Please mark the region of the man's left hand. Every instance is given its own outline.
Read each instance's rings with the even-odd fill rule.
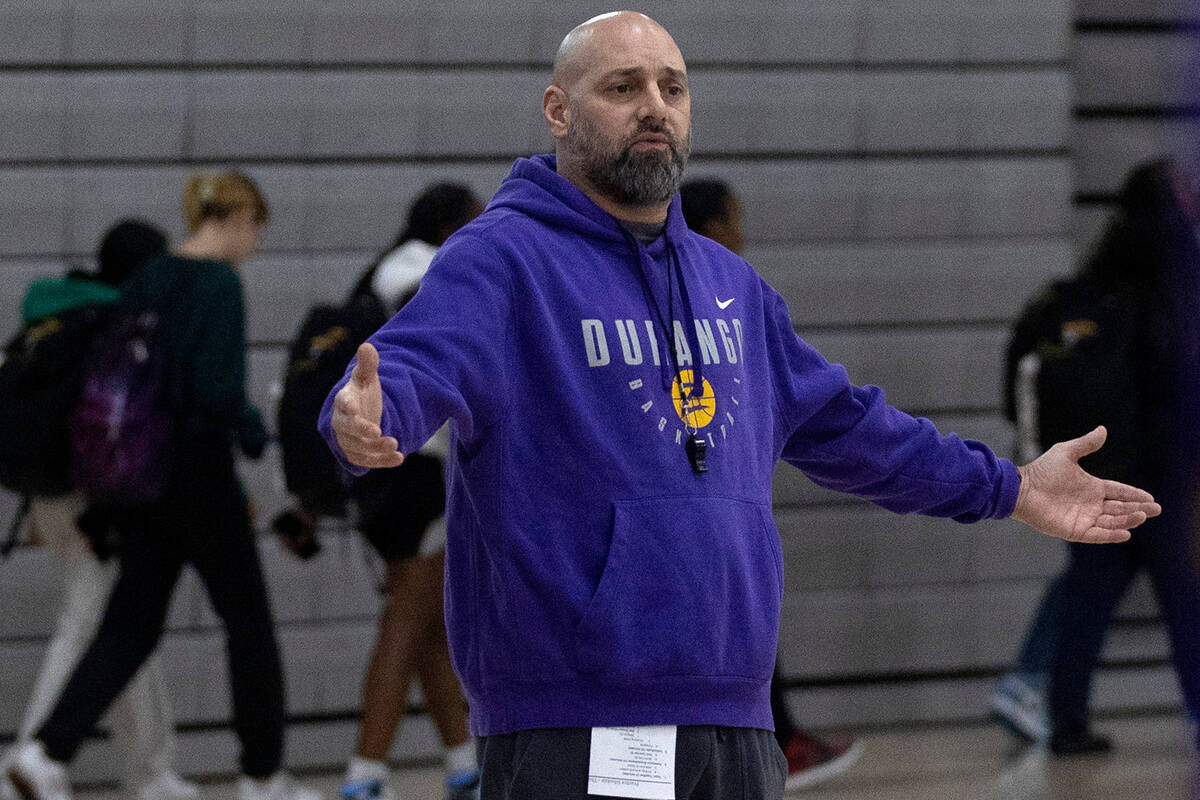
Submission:
[[[1098,478],[1083,470],[1078,463],[1081,458],[1100,449],[1108,435],[1101,425],[1085,436],[1056,444],[1031,463],[1018,468],[1022,480],[1013,518],[1043,533],[1070,541],[1093,543],[1113,543],[1129,540],[1132,528],[1161,513],[1161,508],[1148,492],[1126,484]]]

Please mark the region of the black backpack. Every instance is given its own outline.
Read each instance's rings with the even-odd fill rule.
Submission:
[[[1033,428],[1023,433],[1035,436],[1040,449],[1087,433],[1099,425],[1105,425],[1109,436],[1101,450],[1082,459],[1083,467],[1102,478],[1125,481],[1136,480],[1148,457],[1143,448],[1145,420],[1142,373],[1145,368],[1139,337],[1139,321],[1135,303],[1130,297],[1097,293],[1086,281],[1075,281],[1056,284],[1037,302],[1025,310],[1009,350],[1010,412],[1015,422]]]
[[[382,302],[370,288],[378,261],[363,274],[345,302],[339,305],[319,304],[309,310],[291,343],[286,364],[282,395],[278,407],[277,426],[286,486],[308,511],[321,515],[346,516],[348,491],[346,478],[317,429],[317,419],[327,396],[344,374],[359,345],[387,321],[389,315]]]
[[[68,419],[80,397],[85,359],[91,342],[111,316],[112,306],[100,304],[80,307],[56,315],[43,317],[26,324],[6,346],[4,360],[0,368],[0,484],[22,494],[51,496],[70,491],[73,487]]]

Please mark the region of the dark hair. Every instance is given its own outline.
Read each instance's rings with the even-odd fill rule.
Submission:
[[[1175,167],[1172,159],[1160,158],[1139,163],[1132,168],[1126,177],[1118,198],[1118,203],[1121,213],[1132,219],[1144,217],[1156,218],[1179,207],[1174,187],[1172,172]]]
[[[1115,213],[1095,247],[1081,267],[1080,273],[1100,294],[1123,297],[1141,330],[1141,361],[1152,366],[1147,373],[1157,387],[1146,396],[1157,396],[1173,409],[1171,431],[1161,430],[1153,434],[1154,442],[1169,442],[1174,451],[1186,449],[1200,457],[1194,437],[1177,435],[1194,427],[1192,408],[1200,406],[1200,321],[1194,312],[1200,299],[1200,277],[1197,272],[1200,250],[1176,189],[1176,164],[1168,159],[1154,159],[1136,165],[1129,173],[1120,192]]]
[[[97,251],[98,268],[96,276],[100,281],[114,286],[122,284],[147,262],[150,258],[167,249],[167,239],[164,233],[156,227],[140,220],[128,219],[117,223],[106,232]]]
[[[685,181],[680,187],[682,212],[688,227],[694,231],[701,231],[710,221],[725,219],[729,212],[729,204],[734,192],[729,185],[718,179],[711,178]]]
[[[440,247],[450,235],[470,221],[478,214],[480,202],[466,185],[455,183],[443,182],[430,185],[418,196],[411,206],[405,227],[395,239],[393,249],[413,239],[421,240],[434,247]]]
[[[1097,243],[1082,265],[1081,272],[1103,291],[1122,291],[1147,286],[1159,280],[1165,267],[1174,259],[1185,258],[1194,245],[1193,236],[1176,192],[1173,174],[1176,165],[1169,159],[1155,159],[1136,164],[1128,174],[1118,196],[1117,208]]]

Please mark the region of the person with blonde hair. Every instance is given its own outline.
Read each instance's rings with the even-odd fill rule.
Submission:
[[[284,693],[280,659],[246,497],[235,468],[234,445],[251,458],[260,457],[269,438],[259,412],[245,397],[246,355],[242,288],[236,266],[254,253],[269,215],[267,203],[251,177],[235,174],[193,176],[187,183],[182,204],[190,235],[175,251],[152,258],[124,289],[121,305],[123,312],[155,311],[160,317],[165,368],[162,390],[172,418],[168,480],[162,497],[140,506],[90,507],[92,525],[109,525],[121,535],[120,573],[96,637],[80,661],[47,721],[29,742],[19,747],[7,774],[24,800],[70,800],[66,766],[100,717],[154,649],[161,636],[173,590],[185,563],[194,566],[225,629],[235,731],[242,746],[240,800],[320,800],[318,792],[298,786],[281,769],[284,729]]]

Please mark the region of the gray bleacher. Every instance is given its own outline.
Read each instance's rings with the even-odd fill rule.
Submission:
[[[999,369],[1009,321],[1036,287],[1071,268],[1081,233],[1095,226],[1096,207],[1074,203],[1078,192],[1106,192],[1143,142],[1141,124],[1163,141],[1185,141],[1189,123],[1072,117],[1078,105],[1142,104],[1142,90],[1170,103],[1166,73],[1122,73],[1131,58],[1187,60],[1195,45],[1189,36],[1072,35],[1075,15],[1113,14],[1098,0],[1074,12],[1068,0],[900,0],[745,2],[647,3],[641,7],[671,29],[690,63],[696,123],[692,176],[715,175],[733,182],[743,197],[748,257],[787,298],[798,330],[860,382],[881,384],[898,405],[1007,452],[1011,433],[999,412]],[[309,304],[341,296],[369,258],[391,239],[410,200],[431,180],[453,177],[490,196],[516,156],[550,148],[539,105],[554,48],[565,31],[598,10],[589,3],[419,1],[207,0],[8,0],[0,12],[0,325],[13,329],[20,295],[29,278],[86,260],[102,230],[118,216],[140,215],[182,234],[178,199],[184,177],[195,169],[245,168],[263,185],[274,213],[260,254],[243,268],[249,318],[251,395],[271,416],[287,340]],[[1010,659],[1045,581],[1061,562],[1062,546],[1009,522],[974,527],[889,513],[816,488],[790,467],[778,473],[775,495],[788,577],[780,653],[797,719],[814,727],[981,718],[990,677]],[[333,524],[325,533],[323,555],[305,565],[289,559],[268,536],[262,543],[288,676],[290,764],[340,764],[351,752],[360,681],[376,618],[375,569],[359,540]],[[190,573],[179,587],[163,647],[183,734],[183,769],[194,773],[229,772],[234,766],[220,629]],[[0,736],[14,729],[54,617],[54,572],[44,552],[22,547],[0,572]],[[1108,709],[1177,703],[1160,629],[1128,624],[1115,632],[1107,657],[1148,662],[1139,669],[1109,668],[1100,674],[1098,706]],[[285,503],[275,449],[244,471],[264,521]],[[401,759],[428,757],[435,741],[424,716],[409,724],[392,754]],[[96,780],[113,775],[106,742],[85,749],[77,775]],[[1153,616],[1142,586],[1124,616]],[[1142,3],[1168,20],[1185,5]],[[1072,90],[1072,53],[1085,67]]]
[[[1195,88],[1200,71],[1200,7],[1186,0],[1124,0],[1118,4],[1097,0],[1078,0],[1075,46],[1075,86],[1073,136],[1077,199],[1074,224],[1078,243],[1087,243],[1097,234],[1128,169],[1142,159],[1169,154],[1194,171],[1200,168],[1200,129]]]

